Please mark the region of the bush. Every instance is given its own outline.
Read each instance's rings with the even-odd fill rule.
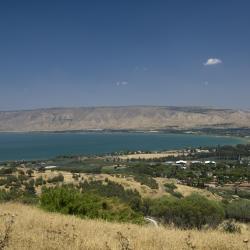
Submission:
[[[12,188],[10,191],[0,190],[0,202],[16,201],[19,202],[27,204],[34,204],[38,202],[38,198],[34,193],[30,193],[25,191],[22,191],[19,189]]]
[[[36,178],[35,183],[36,188],[37,186],[41,186],[45,184],[46,184],[46,182],[43,178],[41,175],[40,177]]]
[[[116,197],[121,201],[129,205],[132,209],[136,211],[140,211],[141,209],[141,197],[138,191],[134,190],[126,189],[120,184],[107,180],[106,179],[104,184],[102,181],[94,181],[79,183],[79,188],[83,190],[85,192],[92,192],[97,194],[103,197]]]
[[[229,218],[230,218],[245,222],[250,222],[250,200],[244,199],[240,199],[238,200],[232,201],[232,202],[226,205],[226,217]]]
[[[14,173],[16,170],[16,168],[12,167],[14,168],[1,168],[0,171],[0,175],[6,175]]]
[[[210,227],[214,227],[218,225],[222,221],[224,217],[224,211],[221,205],[217,202],[209,200],[206,198],[197,194],[193,194],[189,196],[181,199],[177,199],[173,197],[166,197],[155,200],[149,205],[149,211],[150,215],[162,218],[165,223],[173,223],[177,226],[181,228],[196,228],[200,229],[202,226],[207,224]]]
[[[220,229],[226,232],[231,233],[241,233],[241,229],[239,225],[236,224],[234,220],[229,220],[225,221],[219,225],[219,229]]]
[[[50,183],[54,183],[63,182],[64,180],[64,176],[60,173],[59,175],[51,178],[49,178],[47,182]]]
[[[134,175],[134,180],[139,182],[142,184],[140,185],[145,185],[151,188],[152,189],[157,189],[159,188],[158,184],[155,179],[154,179],[150,176],[142,175],[138,176],[140,175],[136,175],[135,177]]]
[[[35,181],[33,179],[29,180],[29,181],[25,183],[25,192],[30,195],[35,195],[36,193],[36,191],[34,185]]]
[[[29,177],[32,177],[32,174],[35,172],[31,169],[28,169],[27,172],[26,172]]]
[[[127,204],[121,203],[118,199],[112,198],[104,198],[96,194],[89,192],[82,192],[73,187],[65,186],[63,187],[47,188],[43,188],[41,197],[40,201],[43,208],[50,211],[55,212],[60,212],[66,214],[72,214],[77,215],[82,217],[95,218],[99,218],[111,221],[116,220],[114,221],[126,222],[143,223],[143,216],[139,213],[134,212]]]
[[[170,194],[177,198],[183,198],[183,196],[180,192],[172,191],[174,192],[170,192]]]
[[[9,191],[4,190],[0,190],[0,202],[4,202],[8,201],[15,200],[20,196],[20,191],[14,190],[13,189]]]
[[[183,198],[183,195],[179,192],[173,190],[177,189],[177,186],[173,183],[167,183],[165,184],[164,184],[166,192],[167,192],[173,196],[177,198]]]
[[[172,191],[176,189],[178,187],[173,183],[168,183],[164,184],[164,185],[166,189],[166,191],[170,191],[171,190]]]

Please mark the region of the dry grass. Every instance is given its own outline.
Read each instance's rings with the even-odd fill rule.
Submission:
[[[153,159],[157,159],[169,157],[171,156],[176,157],[180,156],[187,155],[187,153],[185,153],[181,150],[172,150],[168,151],[155,153],[140,153],[132,154],[122,155],[114,158],[118,158],[122,160],[140,159],[144,159],[146,160]]]
[[[159,185],[159,191],[163,190],[162,191],[161,193],[162,195],[166,194],[164,184],[169,183],[173,183],[176,185],[177,189],[174,190],[180,193],[185,197],[190,195],[193,193],[197,193],[211,200],[220,200],[222,199],[220,196],[216,195],[205,189],[202,189],[188,186],[184,185],[178,184],[176,179],[159,178],[155,178]]]
[[[80,173],[79,176],[80,176],[79,181],[82,177],[85,180],[100,180],[104,181],[106,178],[110,180],[119,184],[123,185],[125,189],[130,189],[134,190],[135,189],[144,197],[158,197],[163,193],[158,191],[161,191],[159,190],[153,190],[147,186],[143,185],[142,186],[139,182],[135,181],[133,177],[124,177],[116,175],[117,176],[106,174],[92,174]],[[72,176],[72,173],[65,171],[59,171],[55,170],[51,171],[47,169],[44,173],[40,173],[36,171],[34,171],[34,175],[33,173],[34,178],[42,177],[46,180],[53,177],[57,176],[61,173],[64,177],[64,183],[68,184],[71,183],[77,184],[79,182],[75,180],[74,180]],[[41,189],[42,188],[36,188],[38,193],[40,193]],[[52,185],[46,184],[47,186],[51,186]]]
[[[145,185],[141,185],[139,182],[135,181],[133,177],[125,177],[117,175],[101,174],[92,174],[80,173],[80,178],[78,179],[84,178],[84,180],[100,180],[104,181],[106,178],[110,180],[119,184],[123,185],[125,189],[129,189],[136,190],[140,193],[142,197],[159,198],[165,195],[169,196],[170,194],[165,191],[164,183],[174,183],[177,187],[176,191],[180,192],[184,197],[189,195],[194,192],[206,197],[209,199],[217,200],[221,200],[221,197],[210,192],[204,189],[195,188],[184,185],[177,184],[177,182],[175,179],[159,178],[155,178],[155,179],[159,185],[159,189],[152,189]],[[72,173],[65,171],[50,170],[46,170],[43,174],[36,171],[35,170],[33,175],[35,179],[41,176],[46,180],[56,176],[60,173],[64,176],[64,183],[73,183],[77,184],[79,182],[72,178]],[[41,187],[37,187],[37,191],[39,195],[41,191]],[[52,185],[47,184],[48,187]]]
[[[218,231],[194,231],[196,230],[183,231],[172,228],[166,229],[162,227],[156,228],[152,226],[140,226],[128,224],[109,223],[109,222],[93,220],[83,220],[75,217],[51,213],[47,213],[37,208],[18,204],[8,203],[10,204],[0,204],[0,214],[7,212],[11,214],[17,214],[11,231],[9,235],[9,245],[4,249],[13,249],[20,250],[33,249],[37,250],[44,249],[60,249],[75,250],[79,249],[104,250],[126,250],[173,249],[214,249],[247,249],[249,236],[249,232],[247,228],[243,229],[241,234],[229,234]],[[1,236],[6,227],[2,220],[0,222],[0,228]]]

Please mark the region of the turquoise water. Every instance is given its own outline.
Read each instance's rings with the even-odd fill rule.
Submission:
[[[177,149],[189,147],[224,145],[232,145],[242,143],[242,140],[238,138],[225,137],[207,136],[203,135],[181,134],[147,133],[95,133],[89,133],[0,133],[0,161],[9,160],[19,160],[46,159],[60,155],[83,154],[101,154],[124,150],[158,150]]]

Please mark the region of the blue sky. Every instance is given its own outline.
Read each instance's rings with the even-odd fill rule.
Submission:
[[[250,0],[189,0],[141,1],[137,0],[77,1],[46,1],[17,1],[11,0],[0,2],[0,110],[30,109],[44,107],[141,105],[212,106],[249,109],[250,103]]]

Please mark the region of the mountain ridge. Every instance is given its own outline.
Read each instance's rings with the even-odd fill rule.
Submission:
[[[30,110],[10,111],[0,111],[0,132],[21,132],[52,131],[97,130],[155,130],[174,129],[178,130],[204,128],[239,128],[243,127],[250,128],[250,111],[221,108],[199,107],[154,106],[101,106],[97,107],[43,108]]]

